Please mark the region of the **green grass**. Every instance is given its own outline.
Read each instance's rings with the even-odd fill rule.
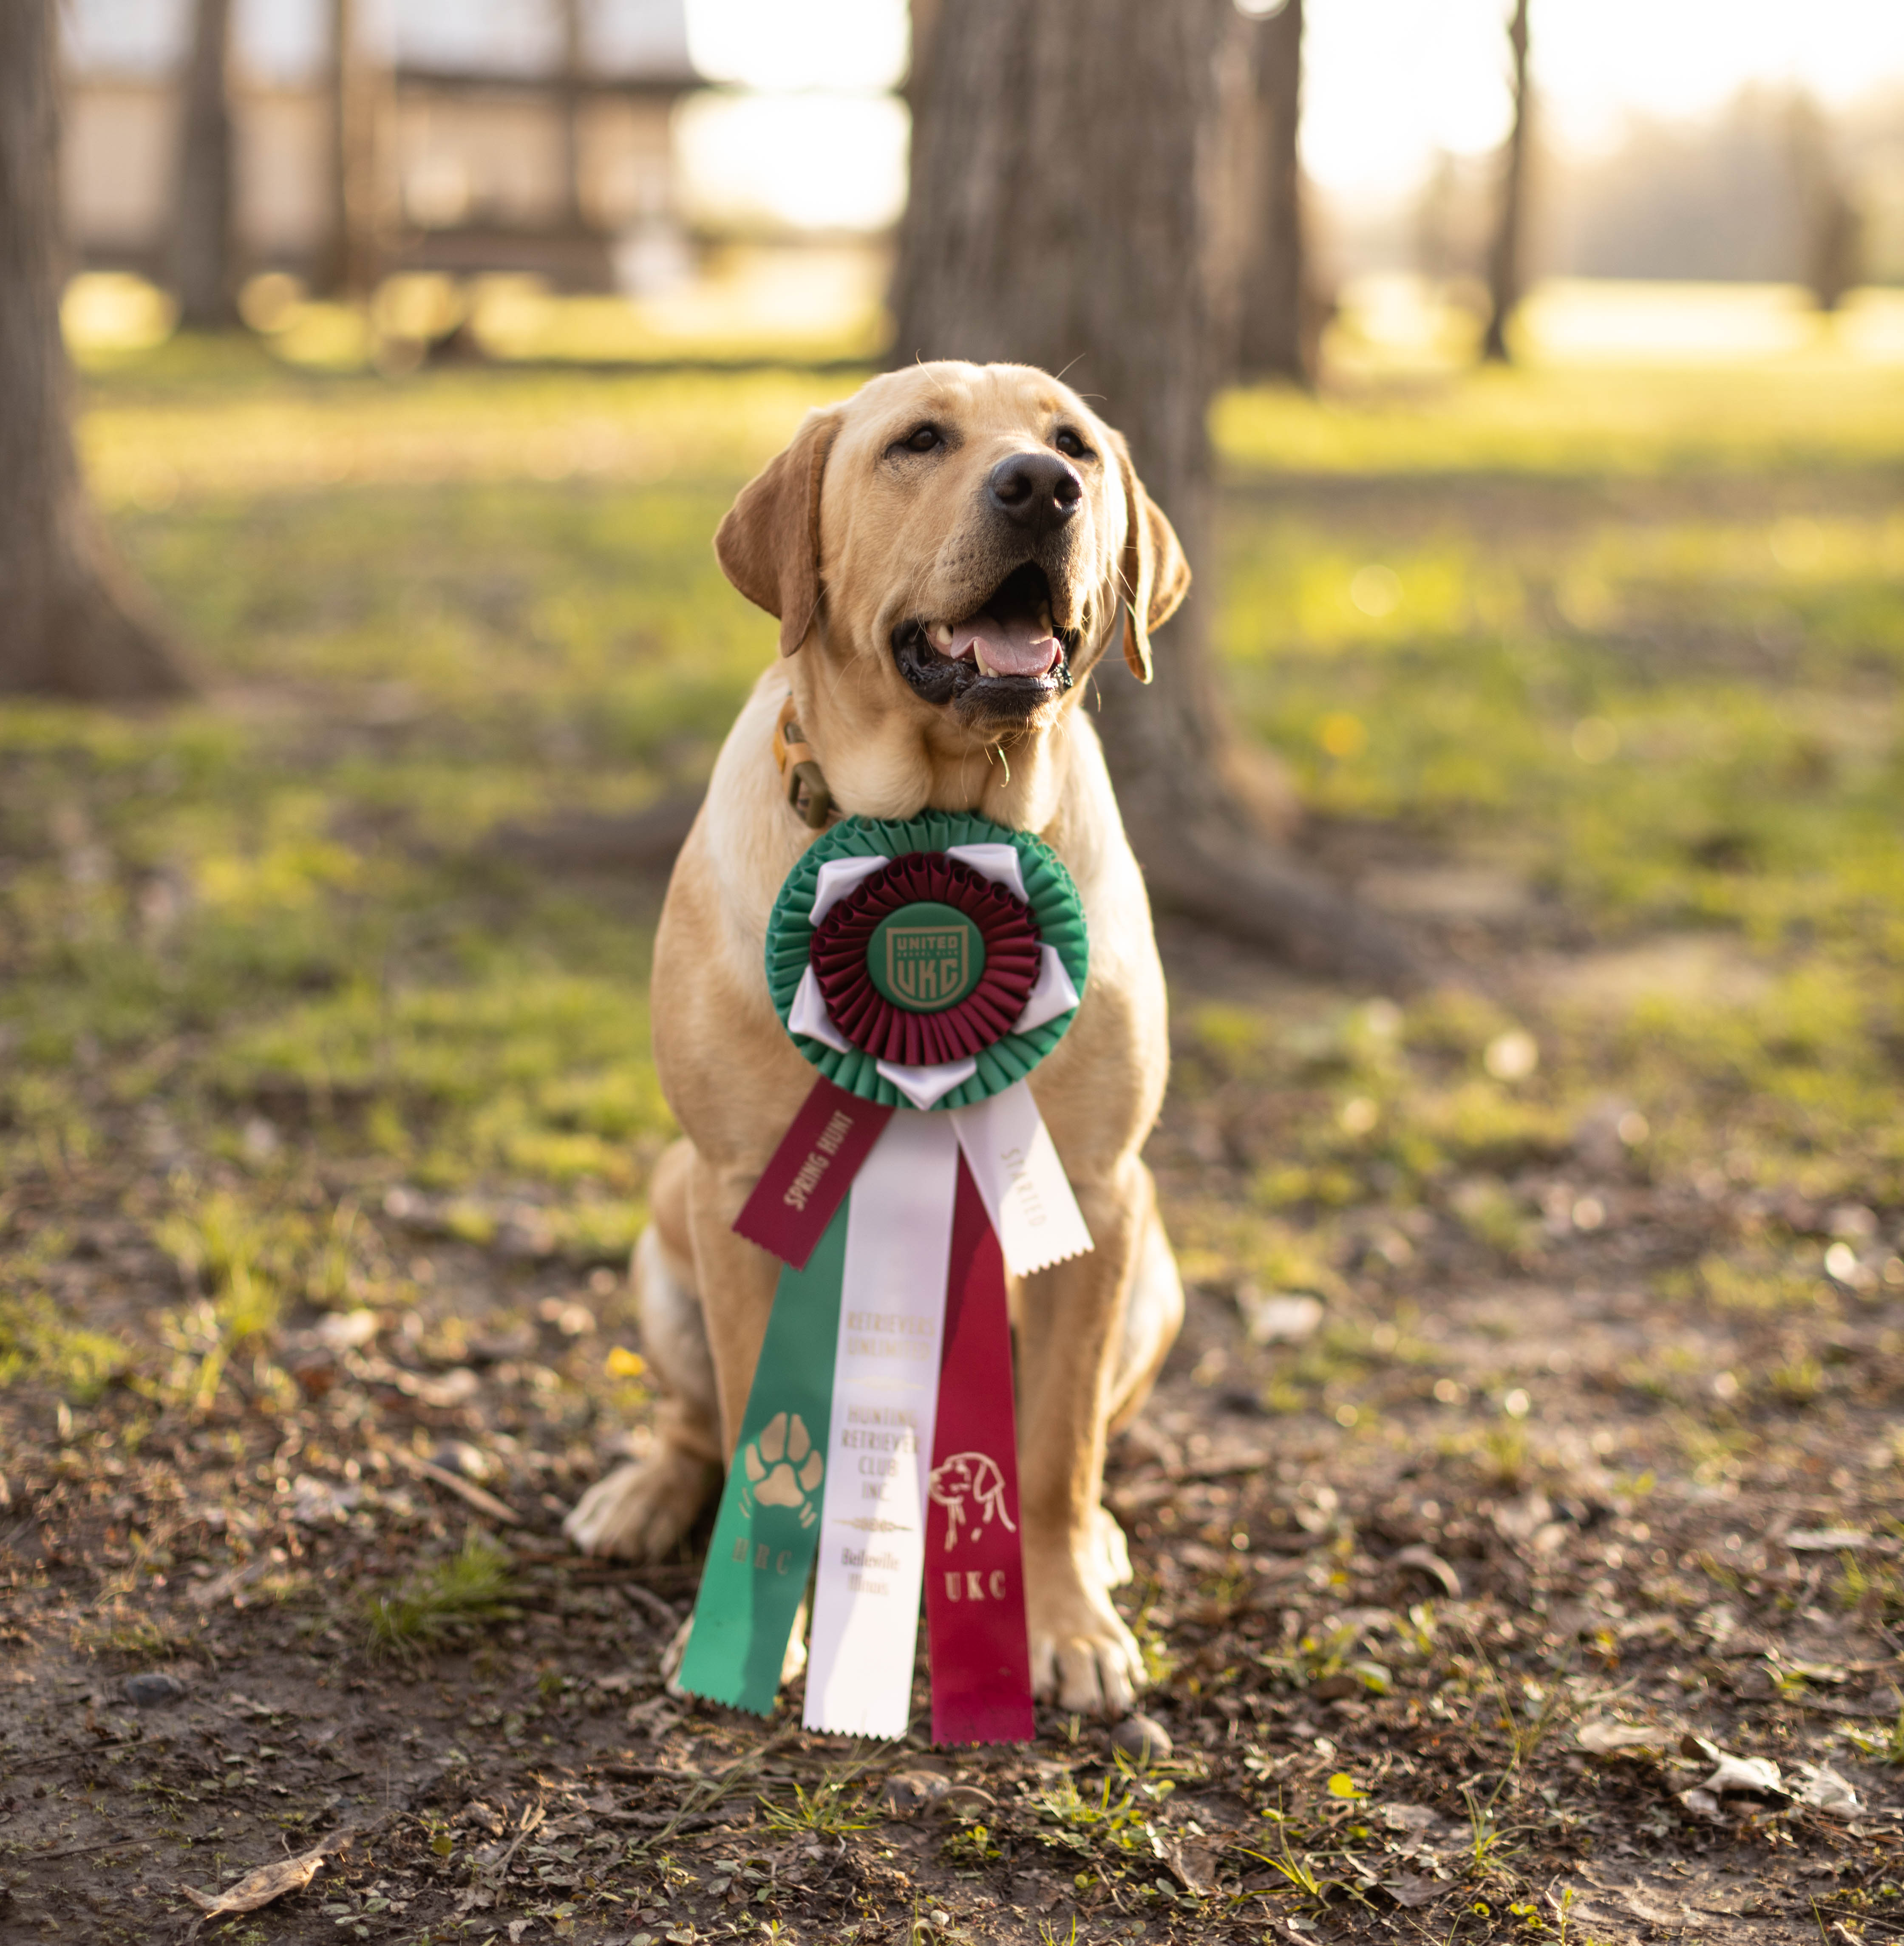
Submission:
[[[1733,469],[1787,471],[1798,468],[1889,464],[1904,435],[1904,369],[1862,362],[1826,344],[1810,354],[1759,363],[1554,365],[1532,370],[1494,369],[1408,382],[1367,385],[1321,401],[1271,389],[1233,393],[1219,403],[1214,423],[1220,448],[1238,471],[1411,476],[1496,473],[1521,478],[1655,477]]]
[[[66,1324],[50,1299],[36,1292],[24,1296],[0,1295],[0,1386],[29,1374],[72,1404],[85,1405],[94,1401],[132,1363],[131,1348],[115,1337]]]
[[[512,1583],[511,1563],[508,1552],[485,1535],[471,1531],[457,1554],[412,1576],[394,1592],[373,1597],[369,1608],[367,1639],[372,1656],[411,1660],[466,1636],[483,1624],[505,1618],[517,1612],[508,1605]]]
[[[1156,1855],[1151,1807],[1168,1796],[1176,1787],[1170,1781],[1146,1781],[1119,1753],[1117,1768],[1104,1776],[1095,1794],[1081,1791],[1070,1776],[1034,1796],[1031,1801],[1039,1821],[1039,1839],[1048,1849],[1085,1858],[1149,1858]]]
[[[854,1815],[864,1806],[864,1798],[856,1787],[858,1773],[850,1769],[846,1773],[819,1781],[810,1793],[797,1781],[793,1786],[794,1802],[790,1805],[777,1804],[762,1796],[759,1800],[768,1830],[786,1837],[826,1838],[869,1828],[872,1820]]]
[[[440,1194],[475,1237],[499,1198],[528,1198],[576,1262],[610,1260],[638,1230],[648,1169],[671,1129],[649,1056],[647,979],[656,889],[620,874],[563,879],[518,863],[496,834],[561,812],[631,811],[700,783],[740,697],[771,653],[771,625],[724,584],[708,541],[731,494],[839,379],[454,371],[397,380],[293,373],[252,347],[178,340],[90,379],[82,442],[109,518],[209,684],[205,700],[161,717],[9,703],[0,716],[0,1182],[147,1180],[131,1206],[185,1279],[171,1384],[203,1387],[286,1305],[335,1306],[399,1293],[400,1274],[334,1212],[402,1182]],[[1519,371],[1337,394],[1238,394],[1215,416],[1226,474],[1216,635],[1239,720],[1277,749],[1315,810],[1488,876],[1588,956],[1531,993],[1182,1009],[1176,1089],[1185,1101],[1241,1076],[1293,1112],[1246,1201],[1183,1212],[1178,1228],[1195,1265],[1328,1296],[1340,1283],[1340,1228],[1365,1207],[1441,1204],[1507,1266],[1538,1260],[1542,1221],[1513,1179],[1561,1158],[1593,1104],[1614,1098],[1637,1114],[1634,1167],[1881,1206],[1904,1200],[1904,1138],[1893,1107],[1904,1012],[1904,849],[1896,843],[1904,535],[1887,472],[1904,426],[1904,375],[1819,354],[1757,369]],[[79,1397],[110,1381],[125,1361],[57,1320],[46,1238],[12,1242],[0,1212],[0,1375],[41,1371]],[[1772,1227],[1718,1249],[1669,1290],[1742,1310],[1832,1301],[1819,1247]],[[1364,1360],[1324,1342],[1299,1392]],[[1533,1067],[1499,1058],[1516,1034],[1532,1036]]]

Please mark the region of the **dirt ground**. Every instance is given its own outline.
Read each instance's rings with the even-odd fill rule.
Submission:
[[[11,708],[0,730],[0,1941],[1268,1941],[1878,1942],[1903,1933],[1904,1146],[1898,1137],[1903,530],[1895,513],[1904,386],[1840,361],[1749,373],[1485,375],[1430,397],[1235,396],[1218,425],[1232,478],[1219,646],[1240,719],[1286,757],[1315,816],[1303,842],[1406,926],[1443,978],[1392,998],[1301,981],[1203,936],[1166,928],[1176,1067],[1152,1159],[1191,1296],[1188,1325],[1150,1409],[1111,1454],[1107,1490],[1137,1571],[1119,1598],[1151,1662],[1147,1728],[1042,1714],[1035,1744],[974,1752],[821,1738],[668,1697],[658,1659],[694,1597],[697,1555],[643,1569],[576,1558],[560,1518],[649,1419],[625,1262],[668,1121],[646,1052],[645,969],[659,882],[499,856],[508,825],[621,817],[697,780],[771,640],[715,573],[706,539],[734,489],[821,391],[818,380],[422,374],[406,385],[274,372],[254,350],[187,344],[93,387],[88,453],[128,550],[210,672],[211,699],[161,722]]]
[[[1120,1763],[1106,1726],[1043,1712],[1035,1745],[972,1752],[805,1735],[793,1700],[768,1724],[666,1695],[657,1660],[694,1592],[694,1561],[642,1569],[579,1560],[562,1543],[560,1514],[616,1449],[617,1398],[592,1382],[611,1336],[627,1342],[619,1266],[578,1271],[539,1246],[530,1212],[484,1249],[449,1237],[429,1196],[393,1191],[365,1220],[426,1295],[412,1311],[329,1313],[291,1333],[278,1356],[297,1388],[288,1404],[240,1373],[204,1412],[160,1411],[122,1389],[82,1410],[26,1385],[5,1396],[0,1938],[269,1941],[1268,1938],[1881,1939],[1899,1924],[1896,1440],[1904,1290],[1883,1280],[1854,1319],[1821,1330],[1655,1307],[1648,1277],[1765,1215],[1745,1197],[1653,1182],[1616,1131],[1592,1126],[1525,1191],[1560,1213],[1527,1273],[1505,1274],[1459,1225],[1422,1210],[1374,1227],[1349,1292],[1328,1305],[1195,1283],[1187,1329],[1151,1408],[1113,1454],[1108,1498],[1130,1535],[1138,1580],[1122,1599],[1159,1673],[1145,1704],[1170,1754]],[[63,1300],[103,1330],[128,1330],[175,1271],[148,1241],[133,1132],[76,1185],[17,1185],[8,1206],[16,1233],[60,1230]],[[1301,1096],[1204,1076],[1192,1073],[1152,1147],[1167,1199],[1220,1198]],[[363,1599],[469,1531],[494,1534],[505,1554],[441,1637],[373,1648]],[[1300,1012],[1315,994],[1204,938],[1167,937],[1175,990]],[[1774,1369],[1817,1375],[1754,1404],[1752,1457],[1687,1437],[1683,1401]],[[201,1920],[186,1900],[320,1847],[321,1867],[255,1917]],[[1318,1356],[1331,1367],[1295,1410],[1263,1403]],[[1701,1796],[1722,1751],[1776,1765]],[[1493,977],[1534,978],[1510,953]]]

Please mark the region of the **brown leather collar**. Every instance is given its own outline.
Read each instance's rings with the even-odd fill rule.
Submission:
[[[796,718],[794,700],[790,693],[780,706],[772,737],[772,753],[786,787],[787,801],[811,829],[824,829],[830,820],[834,810],[825,777]]]

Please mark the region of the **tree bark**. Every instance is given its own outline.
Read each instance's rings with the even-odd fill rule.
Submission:
[[[1244,246],[1238,369],[1243,378],[1280,378],[1307,388],[1314,383],[1318,322],[1306,246],[1299,147],[1304,0],[1286,0],[1278,11],[1251,26],[1255,86],[1249,112],[1244,194],[1249,230]]]
[[[1206,420],[1213,391],[1234,361],[1238,295],[1235,130],[1251,79],[1247,28],[1230,0],[941,0],[928,56],[916,79],[911,191],[895,285],[895,363],[938,357],[1026,361],[1065,375],[1128,437],[1138,471],[1175,527],[1199,579],[1185,608],[1156,641],[1156,681],[1147,690],[1130,679],[1114,651],[1096,679],[1097,721],[1117,783],[1127,826],[1156,902],[1315,967],[1392,978],[1405,974],[1408,958],[1385,926],[1288,854],[1268,836],[1247,749],[1229,733],[1207,641],[1213,601],[1213,471]]]
[[[382,226],[378,166],[379,86],[359,44],[360,0],[329,0],[330,57],[329,87],[330,158],[329,234],[314,273],[316,287],[325,294],[360,299],[368,296],[377,282]]]
[[[231,0],[193,0],[192,42],[184,80],[181,140],[175,196],[172,270],[183,325],[215,330],[236,320],[233,267],[233,136],[227,80]]]
[[[58,315],[64,255],[60,231],[57,0],[10,0],[0,8],[0,692],[56,693],[100,701],[178,695],[189,687],[105,540],[83,482],[70,428],[73,385]]]
[[[561,82],[560,98],[562,132],[564,222],[567,229],[579,234],[586,227],[583,191],[582,95],[581,84],[584,65],[581,0],[556,0],[562,48]]]
[[[1483,360],[1506,363],[1511,358],[1506,335],[1509,322],[1522,297],[1527,163],[1532,103],[1528,74],[1529,0],[1515,0],[1508,29],[1512,60],[1513,122],[1504,155],[1501,196],[1496,229],[1488,260],[1489,314],[1483,342]]]
[[[1834,149],[1831,128],[1814,99],[1802,94],[1793,98],[1788,115],[1788,145],[1799,212],[1804,280],[1819,311],[1828,315],[1837,312],[1862,273],[1864,215]]]

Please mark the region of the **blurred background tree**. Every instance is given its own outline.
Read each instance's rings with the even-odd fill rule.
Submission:
[[[1862,273],[1863,215],[1834,144],[1831,131],[1815,99],[1801,91],[1793,97],[1788,112],[1791,174],[1796,188],[1804,242],[1805,280],[1821,313],[1836,313]]]
[[[322,292],[363,300],[372,292],[378,276],[379,181],[377,70],[363,55],[357,0],[328,0],[325,88],[328,155],[324,187],[325,230],[314,258],[313,284]]]
[[[1256,25],[1250,53],[1256,85],[1241,106],[1244,147],[1238,187],[1244,202],[1240,227],[1242,255],[1236,369],[1242,379],[1281,378],[1309,387],[1315,381],[1320,332],[1326,306],[1318,291],[1306,237],[1306,194],[1300,156],[1304,0],[1250,0],[1239,10]]]
[[[1520,302],[1525,276],[1524,255],[1532,99],[1528,72],[1529,40],[1529,0],[1514,0],[1508,26],[1512,94],[1512,123],[1502,156],[1498,209],[1488,261],[1488,314],[1482,346],[1484,360],[1506,363],[1510,354],[1506,333],[1513,313]]]
[[[172,281],[178,298],[180,323],[196,329],[218,329],[238,322],[233,249],[233,154],[227,82],[232,0],[194,0],[191,45],[185,73],[172,255]]]
[[[55,0],[15,0],[0,10],[0,692],[48,692],[96,700],[124,700],[181,694],[187,687],[181,671],[103,533],[79,468],[70,425],[73,382],[60,326],[60,301],[66,270],[59,193],[58,8]]]

